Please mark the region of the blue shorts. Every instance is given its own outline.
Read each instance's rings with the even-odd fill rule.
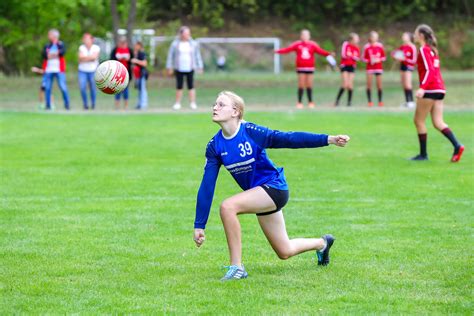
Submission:
[[[43,74],[42,79],[40,90],[43,91],[45,91],[46,87],[46,78],[45,74]]]
[[[129,86],[127,86],[122,92],[115,94],[115,100],[117,100],[117,101],[121,99],[122,96],[124,100],[128,100],[129,98]]]

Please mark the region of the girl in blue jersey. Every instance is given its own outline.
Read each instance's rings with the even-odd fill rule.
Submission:
[[[209,142],[206,149],[206,162],[203,178],[198,192],[194,228],[194,240],[199,248],[205,240],[204,231],[208,218],[219,170],[222,165],[226,168],[244,191],[224,200],[220,207],[220,213],[227,239],[230,255],[230,265],[226,274],[221,280],[241,279],[248,276],[242,263],[241,230],[238,214],[256,214],[263,232],[279,258],[286,259],[305,251],[316,250],[319,265],[327,265],[329,261],[329,251],[334,241],[332,235],[325,235],[321,238],[303,238],[289,239],[286,230],[282,210],[289,198],[288,189],[283,169],[276,166],[267,156],[265,148],[313,148],[326,146],[332,144],[343,147],[350,139],[347,135],[330,136],[323,134],[314,134],[302,132],[282,132],[243,121],[244,100],[232,92],[224,91],[219,94],[213,109],[212,120],[222,128]]]

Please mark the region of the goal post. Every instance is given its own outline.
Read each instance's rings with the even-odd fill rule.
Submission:
[[[268,53],[272,56],[269,58],[270,62],[272,65],[272,69],[275,74],[279,74],[281,70],[281,60],[279,54],[274,54],[273,51],[279,49],[281,45],[281,39],[274,37],[202,37],[194,39],[200,44],[202,51],[207,49],[212,50],[211,45],[219,45],[223,46],[244,44],[252,44],[256,45],[258,44],[269,45],[272,47],[272,51]],[[175,37],[163,36],[154,36],[153,39],[154,43],[153,47],[157,47],[161,44],[169,44]],[[224,50],[221,48],[219,49],[213,49],[216,50]]]
[[[273,45],[273,50],[279,50],[281,43],[279,38],[269,37],[203,37],[195,39],[201,44],[269,44]],[[276,74],[280,73],[281,66],[280,65],[280,54],[273,54],[273,72]]]
[[[200,44],[203,57],[208,65],[217,63],[216,57],[216,53],[233,54],[234,60],[239,58],[239,69],[255,61],[256,69],[264,69],[273,70],[273,73],[278,74],[281,72],[281,58],[279,54],[274,54],[274,50],[278,50],[281,46],[281,40],[276,37],[201,37],[194,39]],[[162,67],[168,50],[168,45],[174,40],[175,36],[159,36],[155,35],[155,31],[151,29],[135,29],[133,32],[133,42],[140,40],[145,43],[145,49],[148,54],[151,67]],[[101,43],[104,53],[108,56],[113,47],[113,36],[109,32],[106,39]],[[118,35],[125,35],[127,31],[124,29],[118,29]],[[157,59],[160,62],[156,64]],[[245,57],[243,53],[247,53]]]

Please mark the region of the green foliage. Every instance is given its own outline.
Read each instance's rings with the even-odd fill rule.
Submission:
[[[437,26],[441,50],[447,52],[443,56],[443,64],[452,68],[472,68],[474,58],[472,46],[472,35],[468,35],[457,45],[465,45],[462,50],[462,58],[455,54],[451,54],[449,47],[452,35],[449,30],[453,28],[464,34],[474,32],[471,13],[474,9],[472,2],[451,0],[443,1],[420,0],[408,1],[404,0],[384,1],[346,0],[323,1],[315,0],[298,1],[276,0],[185,0],[181,1],[171,0],[154,1],[150,0],[137,1],[137,27],[144,26],[155,28],[158,34],[174,35],[179,25],[188,24],[193,25],[193,33],[196,38],[218,30],[222,34],[233,26],[247,27],[268,21],[270,25],[276,24],[275,33],[284,36],[291,32],[297,32],[303,28],[308,28],[316,34],[321,34],[331,39],[333,46],[337,49],[340,43],[334,30],[365,32],[375,26],[380,30],[390,30],[401,24],[409,24],[413,21],[421,21]],[[77,60],[77,49],[83,32],[88,32],[101,37],[112,30],[109,0],[8,0],[0,2],[0,71],[9,74],[26,73],[31,66],[40,64],[40,49],[46,42],[47,29],[58,28],[68,49],[66,57],[69,65],[75,65]],[[118,9],[123,28],[127,19],[130,0],[118,0]],[[390,37],[395,36],[390,33],[384,40],[391,41]]]
[[[474,67],[474,30],[468,30],[467,35],[467,39],[463,46],[462,50],[462,54],[463,58],[461,59],[460,64],[463,69],[473,69]]]
[[[182,19],[191,20],[195,22],[199,22],[215,29],[219,29],[224,27],[227,18],[233,18],[239,21],[239,23],[244,23],[249,21],[255,16],[258,11],[258,0],[224,0],[220,1],[204,0],[174,1],[176,0],[164,0],[162,1],[149,1],[149,17],[153,20],[169,20]]]
[[[110,15],[107,0],[83,0],[79,1],[61,0],[52,1],[42,0],[27,1],[23,0],[10,0],[0,2],[0,44],[4,54],[6,62],[0,64],[0,69],[9,74],[21,72],[28,72],[29,67],[41,64],[41,49],[47,42],[47,31],[52,28],[57,28],[61,34],[61,39],[66,45],[67,52],[66,57],[68,61],[77,61],[77,48],[80,43],[81,37],[84,32],[90,32],[97,36],[104,36],[106,32],[110,30]]]

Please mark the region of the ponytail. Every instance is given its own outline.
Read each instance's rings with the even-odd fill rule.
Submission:
[[[415,32],[418,32],[419,34],[423,34],[426,43],[431,47],[432,51],[434,51],[437,56],[438,54],[438,46],[436,37],[433,30],[429,26],[425,24],[422,24],[417,27]]]

